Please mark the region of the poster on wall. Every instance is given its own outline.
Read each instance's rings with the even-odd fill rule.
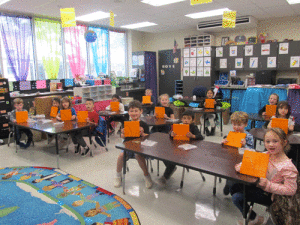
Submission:
[[[252,68],[258,68],[258,57],[251,57],[249,63],[249,67]]]
[[[217,47],[216,50],[216,57],[223,57],[223,47]]]
[[[138,58],[138,64],[139,66],[143,66],[144,64],[144,55],[139,55]]]
[[[190,58],[184,58],[184,67],[189,67],[190,66],[190,62],[189,64],[190,61]]]
[[[204,47],[204,56],[211,56],[211,47]]]
[[[190,67],[190,76],[196,76],[196,67]]]
[[[204,66],[211,66],[211,57],[204,57]]]
[[[189,67],[184,67],[183,70],[183,76],[189,76]]]
[[[190,58],[190,67],[196,67],[196,58]]]
[[[210,76],[211,72],[211,67],[204,67],[204,76]]]
[[[197,67],[197,76],[204,76],[204,68],[202,67]]]
[[[188,50],[191,50],[187,48],[185,49],[184,50],[184,57],[189,57],[190,56],[189,52],[191,52]]]
[[[237,46],[230,46],[230,56],[237,56]]]
[[[270,55],[270,44],[262,44],[261,47],[261,55]]]
[[[202,57],[198,58],[197,59],[197,64],[198,68],[199,66],[203,66],[203,62],[204,58]]]
[[[253,56],[253,45],[246,45],[245,48],[245,56]]]
[[[138,65],[138,59],[137,55],[133,55],[132,58],[132,65],[134,66]]]
[[[232,77],[236,77],[236,70],[230,70],[230,76]]]
[[[288,54],[289,47],[289,43],[280,43],[279,46],[279,54]]]
[[[235,61],[235,68],[243,68],[243,58],[236,58]]]
[[[299,67],[299,62],[300,56],[291,56],[290,61],[290,66],[291,68],[295,68]]]
[[[227,66],[227,58],[222,58],[224,59],[220,59],[220,68],[225,68],[226,70]]]
[[[196,53],[197,49],[195,48],[190,48],[190,57],[196,57]]]
[[[204,53],[203,51],[204,51],[203,47],[199,47],[198,49],[197,47],[197,57],[201,57],[205,54]]]
[[[267,68],[276,68],[276,57],[268,57],[267,62]]]

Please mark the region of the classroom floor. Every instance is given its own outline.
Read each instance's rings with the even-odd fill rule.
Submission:
[[[68,153],[61,151],[60,156],[60,164],[61,170],[76,176],[112,192],[124,198],[136,211],[142,225],[178,225],[187,224],[192,225],[196,224],[211,225],[220,224],[229,225],[236,224],[237,218],[241,219],[242,215],[233,204],[230,196],[223,196],[223,188],[225,184],[224,178],[221,183],[217,182],[217,191],[216,196],[213,196],[213,187],[214,177],[210,175],[204,174],[207,181],[203,182],[199,173],[191,170],[185,174],[184,186],[181,191],[179,188],[182,172],[182,168],[178,166],[176,171],[169,181],[166,187],[162,187],[155,183],[152,189],[146,189],[142,172],[135,160],[130,160],[128,164],[130,170],[126,175],[126,195],[123,195],[122,188],[114,188],[113,183],[115,174],[117,157],[120,151],[114,147],[116,143],[123,141],[116,134],[111,137],[111,141],[108,145],[108,153],[103,149],[98,149],[94,151],[94,157],[82,157],[73,153],[73,146]],[[56,167],[56,159],[54,141],[48,146],[46,140],[35,143],[35,146],[25,150],[20,150],[16,154],[14,142],[9,147],[6,145],[0,147],[0,167],[23,166],[37,166]],[[219,128],[217,128],[216,135],[212,137],[206,137],[205,140],[220,143],[222,139]],[[158,180],[157,173],[157,161],[153,160],[154,171],[151,175],[154,182]],[[265,215],[265,208],[255,204],[255,211],[261,214]],[[231,128],[230,124],[223,127],[223,135],[227,134]],[[164,170],[164,164],[160,161],[160,176]],[[258,141],[258,148],[261,150],[263,146],[260,146]]]

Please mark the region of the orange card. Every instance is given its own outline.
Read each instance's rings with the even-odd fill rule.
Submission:
[[[111,110],[112,111],[119,111],[119,102],[110,102]]]
[[[288,119],[274,118],[270,121],[272,121],[271,124],[272,127],[277,128],[275,127],[281,128],[287,135],[288,131]]]
[[[224,144],[226,145],[234,147],[240,148],[242,147],[241,140],[246,138],[246,133],[244,133],[234,132],[230,131],[226,139],[227,139],[228,142]]]
[[[61,120],[64,121],[71,120],[72,118],[72,114],[70,109],[66,109],[68,110],[60,110]]]
[[[17,123],[23,123],[27,122],[28,118],[28,112],[26,111],[19,111],[21,112],[16,112],[16,119]]]
[[[172,139],[177,140],[185,140],[189,141],[191,139],[186,136],[186,135],[189,131],[189,124],[173,124],[173,132],[177,135]]]
[[[88,117],[88,111],[79,111],[78,110],[77,115],[78,122],[86,122],[86,120]]]
[[[271,117],[275,115],[276,114],[276,110],[277,106],[275,105],[266,105],[266,115]]]
[[[165,112],[165,108],[163,107],[155,107],[155,113],[157,118],[164,118]]]
[[[205,104],[206,102],[205,108],[214,108],[214,103],[215,99],[205,99]]]
[[[58,107],[56,107],[52,106],[51,109],[50,116],[52,117],[56,117],[58,113]]]
[[[262,153],[258,152],[248,151],[250,150],[245,150],[244,153],[240,171],[240,173],[256,177],[265,178],[266,178],[267,171],[268,167],[269,159],[269,154]]]
[[[138,121],[125,121],[124,124],[124,133],[125,137],[140,137],[140,122]]]
[[[151,96],[143,96],[143,98],[142,103],[145,104],[151,104]]]

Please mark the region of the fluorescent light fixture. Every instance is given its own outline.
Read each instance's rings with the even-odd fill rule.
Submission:
[[[142,0],[141,2],[152,5],[153,6],[160,6],[170,4],[179,2],[184,1],[186,0]]]
[[[121,26],[123,28],[133,29],[145,27],[157,25],[157,24],[150,22],[142,22],[140,23],[132,24]]]
[[[223,12],[226,11],[231,11],[231,10],[227,8],[224,8],[220,9],[214,10],[202,12],[190,14],[184,15],[187,17],[189,17],[195,19],[210,17],[221,15],[223,15]]]
[[[288,0],[286,1],[290,4],[296,4],[300,3],[300,0]]]
[[[76,16],[76,20],[85,21],[87,22],[96,20],[105,19],[103,18],[108,18],[110,17],[110,13],[106,13],[102,11],[99,11],[85,15],[77,17]],[[116,14],[113,15],[116,16]]]
[[[9,1],[11,0],[0,0],[0,5],[4,4]]]

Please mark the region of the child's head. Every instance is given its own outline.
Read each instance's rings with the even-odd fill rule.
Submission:
[[[112,97],[112,102],[122,102],[120,96],[116,94],[115,93]]]
[[[57,107],[59,108],[60,104],[60,98],[54,97],[56,98],[53,98],[52,102],[52,106]]]
[[[92,99],[87,99],[85,103],[87,111],[88,110],[89,111],[93,111],[94,105],[94,100]]]
[[[284,152],[286,153],[289,149],[290,148],[287,137],[286,133],[280,128],[268,128],[266,132],[264,137],[264,141],[265,147],[268,151],[270,155],[271,154],[274,155],[281,154]]]
[[[279,97],[276,93],[272,93],[269,97],[269,104],[272,105],[277,105],[278,101],[279,101]]]
[[[128,113],[132,120],[135,121],[139,120],[141,115],[143,111],[142,109],[142,105],[138,100],[134,100],[130,102],[128,108],[129,108]]]
[[[152,89],[146,89],[145,91],[145,95],[148,96],[152,96]]]
[[[182,120],[181,118],[183,124],[189,124],[193,123],[194,117],[194,113],[191,111],[185,111],[182,116]]]
[[[72,104],[71,100],[67,97],[63,97],[61,101],[61,109],[71,109],[72,108]]]
[[[21,111],[23,108],[23,100],[21,98],[18,98],[14,99],[13,103],[14,101],[14,106],[17,111]]]
[[[214,93],[210,88],[206,93],[206,97],[210,99],[212,99],[214,95]]]
[[[161,105],[161,106],[166,107],[170,106],[169,105],[169,95],[167,94],[163,94],[159,96],[159,101]]]
[[[235,112],[230,116],[232,117],[230,117],[233,128],[235,132],[244,132],[244,128],[247,126],[248,122],[248,115],[247,113],[238,111],[239,112]]]
[[[287,101],[280,101],[277,105],[276,112],[276,116],[277,118],[282,117],[289,119],[288,118],[290,117],[291,113],[291,109]]]

